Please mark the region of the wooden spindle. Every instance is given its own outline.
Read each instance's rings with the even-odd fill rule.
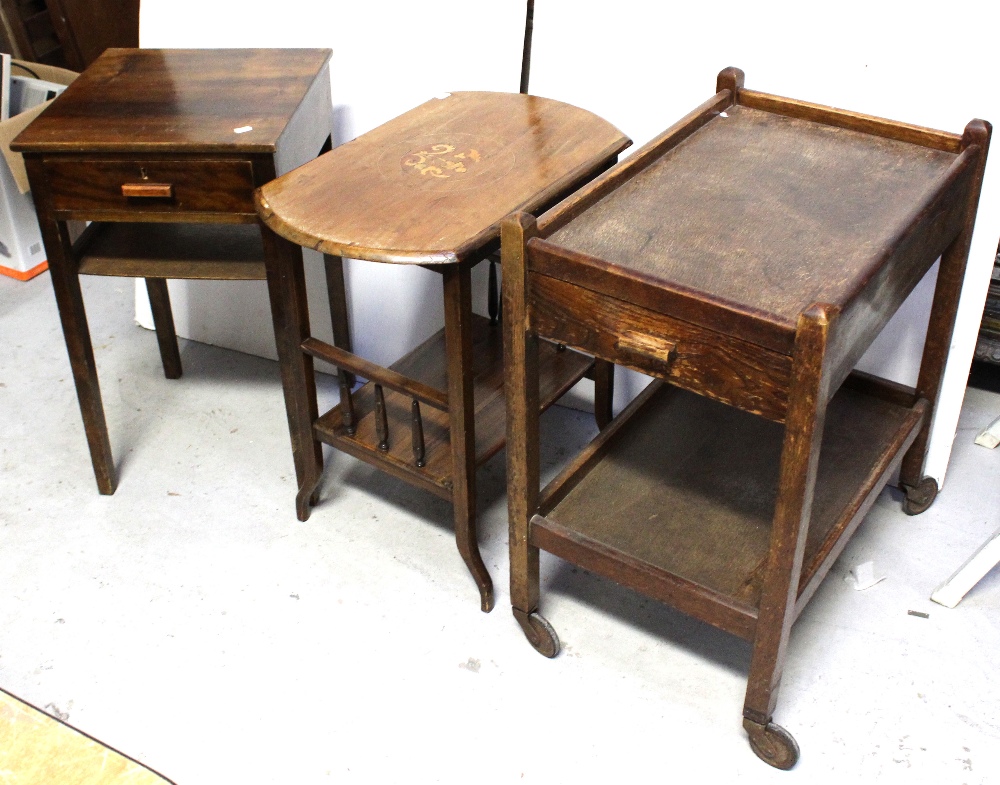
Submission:
[[[416,466],[422,469],[425,465],[425,451],[424,438],[419,400],[413,399],[411,409],[411,433],[413,453]]]
[[[348,435],[355,436],[357,424],[354,410],[351,390],[351,386],[344,371],[338,373],[339,378],[341,414],[344,427]]]
[[[389,448],[388,437],[388,424],[382,385],[374,385],[375,397],[375,418],[376,433],[378,441],[378,449],[383,452],[388,452]]]
[[[499,286],[496,261],[491,258],[489,265],[488,290],[488,313],[491,325],[497,325],[500,317],[500,305]]]

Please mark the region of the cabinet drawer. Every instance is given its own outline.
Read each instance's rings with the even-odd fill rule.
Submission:
[[[119,212],[130,216],[145,213],[240,213],[256,215],[251,196],[254,188],[252,164],[246,160],[217,160],[193,159],[129,161],[117,159],[70,159],[48,158],[45,165],[53,210],[62,213],[79,213],[78,217],[111,218]]]
[[[531,329],[543,336],[604,359],[667,380],[673,384],[778,422],[783,421],[786,413],[791,372],[791,358],[787,355],[572,284],[537,273],[529,273],[529,316]]]

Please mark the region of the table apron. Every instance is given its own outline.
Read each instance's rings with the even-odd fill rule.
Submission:
[[[92,220],[156,220],[156,216],[163,216],[162,220],[172,220],[170,214],[193,214],[192,220],[205,219],[217,220],[220,215],[257,216],[251,195],[255,187],[253,165],[250,160],[185,158],[180,156],[175,160],[116,160],[52,157],[44,161],[44,171],[50,194],[50,207],[58,218],[86,217]]]
[[[539,334],[605,360],[666,380],[670,383],[777,422],[783,422],[787,411],[789,386],[791,382],[791,357],[757,345],[687,322],[542,274],[530,272],[528,312],[530,328]],[[650,336],[648,340],[636,341],[636,335]]]

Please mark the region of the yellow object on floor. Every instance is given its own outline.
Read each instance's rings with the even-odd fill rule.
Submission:
[[[145,767],[0,689],[0,781],[6,785],[162,785],[170,782]]]

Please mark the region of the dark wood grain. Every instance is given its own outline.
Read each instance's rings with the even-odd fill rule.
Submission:
[[[816,301],[842,306],[860,278],[870,278],[874,262],[871,248],[888,245],[908,223],[912,203],[925,201],[949,168],[956,155],[892,140],[734,105],[725,119],[719,115],[589,210],[546,238],[549,242],[702,294],[705,299],[754,308],[794,331],[798,315]]]
[[[233,212],[251,215],[255,212],[251,196],[254,189],[251,163],[246,160],[199,160],[197,168],[188,160],[116,160],[60,157],[47,160],[47,172],[54,192],[53,209],[60,213],[72,214],[84,211],[88,214],[100,215],[102,211],[125,211]],[[145,187],[146,180],[168,185],[169,194],[165,196],[149,194],[139,197],[129,191],[134,187]]]
[[[743,713],[751,748],[772,767],[792,768],[800,755],[795,739],[772,721],[793,623],[897,469],[907,493],[904,511],[918,514],[933,500],[933,480],[920,477],[927,431],[947,354],[991,129],[973,120],[958,144],[954,135],[749,91],[738,68],[719,73],[716,96],[637,154],[637,164],[622,163],[536,221],[522,215],[504,222],[504,322],[508,345],[508,432],[513,446],[508,459],[512,606],[531,645],[551,657],[559,643],[539,610],[539,548],[553,553],[751,641],[752,654]],[[531,403],[537,381],[537,348],[546,338],[658,377],[538,494],[538,421]],[[943,250],[917,390],[850,370]]]
[[[182,374],[182,368],[170,303],[167,281],[162,278],[146,278],[145,282],[162,362],[164,369],[165,377],[169,379],[178,379]]]
[[[541,334],[590,354],[654,376],[667,379],[677,386],[693,390],[776,421],[783,421],[787,405],[787,393],[791,376],[791,362],[787,356],[712,330],[616,299],[555,279],[532,273],[530,277],[531,327]],[[633,346],[623,350],[622,339],[629,334],[647,335],[659,342],[668,341],[674,344],[674,350],[667,363],[650,350]]]
[[[230,152],[275,154],[283,142],[281,137],[314,82],[322,81],[331,53],[328,49],[108,49],[37,119],[14,140],[11,148],[23,152],[63,152],[156,153],[170,150],[191,153]],[[253,130],[240,133],[237,129],[248,127]]]
[[[336,349],[309,337],[308,312],[295,304],[306,297],[298,276],[299,261],[287,256],[285,274],[293,279],[283,292],[291,322],[283,327],[302,336],[296,347],[291,339],[279,341],[279,358],[286,351],[327,357],[340,365],[341,404],[314,421],[312,436],[346,451],[402,479],[449,498],[453,504],[457,547],[478,586],[483,611],[493,608],[492,582],[478,549],[476,527],[476,467],[504,445],[504,373],[498,326],[486,324],[471,311],[471,268],[499,250],[500,221],[513,209],[539,209],[554,202],[611,166],[629,142],[617,129],[589,112],[551,100],[516,93],[454,93],[426,103],[260,188],[256,193],[258,213],[274,238],[323,251],[326,261]],[[420,264],[442,276],[445,322],[443,331],[385,370],[353,355],[344,338],[347,317],[341,256],[372,261]],[[539,404],[545,407],[593,368],[591,358],[553,349],[547,352]],[[307,449],[302,417],[316,394],[299,359],[288,360],[300,376],[285,380],[286,404],[295,452]],[[301,455],[295,461],[306,468],[297,501],[300,517],[308,515],[308,501],[314,494],[318,462]],[[371,380],[356,394],[351,394],[345,371]],[[602,373],[601,407],[610,411],[610,374]],[[403,426],[410,428],[409,439],[398,436]],[[386,388],[376,396],[373,382]]]
[[[537,232],[535,218],[529,214],[519,213],[504,219],[501,229],[504,364],[508,376],[505,387],[507,454],[508,521],[511,602],[515,617],[525,618],[537,610],[539,599],[539,549],[529,542],[530,521],[538,510],[539,492],[539,427],[536,412],[539,407],[539,337],[529,329],[526,244]]]
[[[131,223],[94,223],[76,244],[74,251],[79,261],[80,274],[140,277],[151,276],[174,279],[246,280],[265,280],[264,255],[259,227],[249,225],[159,223],[153,224]]]
[[[447,402],[447,355],[444,333],[442,329],[394,364],[370,377],[385,384],[384,399],[390,437],[388,454],[378,450],[379,437],[373,383],[367,383],[352,394],[358,419],[356,432],[352,437],[346,434],[339,405],[322,415],[315,426],[318,438],[378,466],[379,452],[398,469],[402,466],[407,482],[418,474],[424,479],[416,482],[428,490],[432,484],[437,494],[450,499],[452,476],[447,408],[442,402]],[[474,314],[472,329],[473,379],[476,447],[476,465],[480,466],[500,451],[505,443],[504,374],[498,360],[503,351],[501,330],[483,317]],[[572,351],[559,352],[554,344],[544,342],[541,348],[541,364],[544,371],[539,410],[547,409],[585,374],[591,363],[590,359]],[[412,469],[410,446],[410,406],[416,392],[417,399],[431,405],[422,407],[426,465],[419,473]],[[343,357],[339,354],[314,352],[314,356],[334,361]],[[312,353],[316,340],[312,337],[303,343],[307,351]],[[365,376],[361,365],[356,365],[359,375]]]
[[[954,239],[942,256],[916,390],[918,396],[929,401],[929,412],[921,432],[905,457],[900,471],[900,484],[905,487],[916,487],[923,479],[923,466],[926,456],[931,423],[939,394],[952,338],[981,192],[993,126],[983,120],[973,120],[967,125],[962,137],[963,152],[975,154],[975,165],[972,181],[966,192],[963,206],[965,211],[960,233]]]
[[[770,113],[808,120],[827,125],[852,130],[953,153],[959,152],[961,148],[961,135],[954,134],[855,112],[789,98],[781,97],[746,89],[741,86],[738,102],[745,106],[763,110]]]
[[[297,166],[315,155],[330,137],[329,50],[159,50],[109,49],[16,138],[14,146],[23,152],[37,211],[45,225],[43,234],[98,485],[102,494],[114,491],[114,469],[77,275],[86,274],[145,277],[166,377],[178,378],[182,371],[166,284],[166,278],[268,279],[278,343],[289,343],[286,305],[273,302],[289,282],[278,273],[267,276],[260,224],[252,200],[252,190],[274,178],[281,167]],[[72,249],[67,242],[66,221],[94,221]],[[305,473],[301,452],[294,452],[300,483]]]

